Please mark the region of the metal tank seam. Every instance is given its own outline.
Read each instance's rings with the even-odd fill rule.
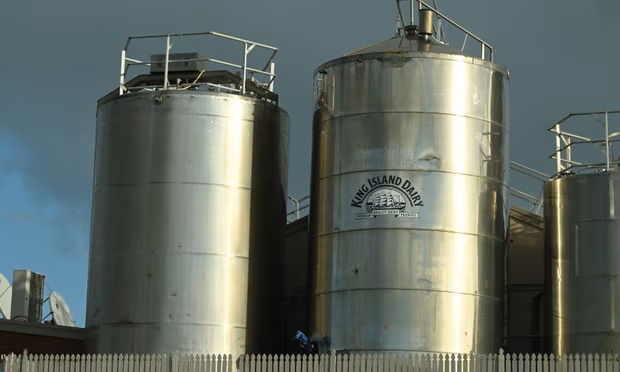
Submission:
[[[406,111],[371,111],[348,114],[340,116],[331,116],[327,119],[319,121],[317,123],[325,123],[333,121],[337,119],[359,116],[388,113],[391,114],[423,114],[443,116],[460,117],[488,123],[499,127],[509,134],[511,133],[507,125],[491,120],[486,119],[468,115],[464,115],[441,112],[427,111]]]
[[[159,181],[152,181],[154,182],[134,183],[122,183],[109,185],[97,188],[94,192],[100,192],[106,189],[114,189],[126,187],[144,186],[151,185],[190,185],[213,186],[217,186],[225,188],[235,189],[250,190],[248,191],[255,190],[250,186],[234,186],[223,184],[218,183],[202,182],[181,182]]]
[[[406,288],[399,288],[387,287],[385,288],[357,288],[336,290],[327,292],[319,292],[313,293],[313,296],[324,296],[329,295],[335,293],[352,292],[363,291],[396,291],[400,292],[404,291],[409,292],[424,292],[443,293],[468,296],[475,297],[480,297],[495,300],[499,302],[504,302],[503,297],[497,297],[486,295],[452,291],[433,289]]]
[[[453,54],[426,52],[413,51],[402,52],[403,58],[430,60],[435,60],[465,63],[503,74],[505,80],[510,80],[508,70],[504,66],[485,60],[471,56],[459,54]],[[366,60],[373,60],[391,53],[383,52],[371,52],[367,53],[346,55],[331,60],[321,65],[315,70],[314,75],[318,74],[321,70],[340,65],[354,63],[358,63],[359,59]]]
[[[384,168],[380,169],[369,169],[350,171],[335,173],[325,176],[318,177],[320,181],[331,178],[340,176],[358,173],[379,172],[402,171],[413,172],[436,173],[444,173],[448,174],[459,175],[493,181],[504,186],[508,187],[508,184],[502,183],[500,180],[493,178],[467,173],[450,171],[440,170],[427,170],[423,169],[401,168]]]
[[[389,228],[364,228],[356,229],[340,230],[336,232],[332,232],[321,234],[311,235],[314,237],[319,238],[331,236],[339,234],[350,233],[354,232],[367,231],[384,231],[397,230],[414,231],[437,232],[448,233],[478,237],[481,237],[486,239],[504,243],[504,241],[499,239],[494,238],[484,235],[475,234],[467,232],[462,232],[451,230],[440,229],[424,228],[397,227],[391,227]]]
[[[178,117],[183,116],[211,117],[215,118],[219,118],[232,119],[237,122],[247,123],[249,127],[253,127],[256,125],[252,119],[240,118],[232,116],[224,115],[217,115],[205,113],[199,113],[195,114],[184,114],[186,115],[181,114],[177,115]],[[118,125],[122,125],[126,124],[127,119],[118,119],[118,122],[116,122]],[[108,126],[112,125],[116,121],[111,121],[105,124],[102,124],[102,126]],[[175,111],[173,110],[167,110],[163,109],[162,111]],[[148,123],[152,125],[152,120]],[[222,125],[226,125],[224,122]]]
[[[124,102],[122,101],[133,99],[134,101],[142,99],[149,99],[154,96],[161,95],[165,97],[176,97],[180,96],[199,97],[209,97],[220,100],[227,101],[232,97],[236,100],[246,101],[249,105],[253,105],[257,102],[261,102],[266,107],[275,111],[281,109],[279,105],[264,101],[252,96],[245,95],[227,92],[212,92],[182,91],[178,90],[172,91],[168,90],[166,91],[147,91],[137,92],[121,95],[116,95],[109,97],[105,96],[97,101],[97,109],[112,102]],[[282,111],[286,112],[283,108]]]
[[[88,327],[92,329],[96,329],[104,327],[108,328],[116,326],[128,327],[151,326],[161,326],[162,324],[167,325],[173,326],[178,325],[204,325],[216,327],[220,328],[224,328],[229,326],[233,328],[241,329],[245,330],[248,326],[229,324],[225,325],[227,326],[219,325],[216,323],[212,323],[204,322],[206,323],[198,322],[177,322],[179,321],[171,322],[163,322],[159,321],[157,322],[144,322],[146,323],[138,322],[127,322],[105,323],[101,324],[94,327]]]
[[[207,256],[222,257],[246,260],[250,260],[249,256],[234,255],[222,254],[218,254],[206,252],[192,251],[181,251],[167,252],[169,251],[168,247],[163,249],[150,252],[132,250],[130,251],[124,251],[114,255],[115,256],[121,256],[144,255],[146,252],[148,255],[159,256],[164,256],[168,255],[173,256],[185,255],[189,255],[196,256],[194,255]],[[103,258],[110,255],[111,251],[107,250],[104,252],[107,254],[91,254],[90,256],[93,258]]]
[[[250,126],[254,126],[255,125],[253,120],[248,118],[239,118],[234,116],[224,115],[217,115],[205,113],[199,113],[193,114],[185,113],[187,114],[179,113],[181,114],[176,114],[177,117],[190,116],[195,117],[193,116],[200,117],[209,117],[220,118],[233,119],[237,122],[241,122],[250,124]],[[167,110],[163,107],[162,111],[176,111],[174,110]]]
[[[593,219],[581,219],[578,221],[579,223],[588,222],[607,222],[616,221],[620,221],[619,219],[613,218],[597,218]]]

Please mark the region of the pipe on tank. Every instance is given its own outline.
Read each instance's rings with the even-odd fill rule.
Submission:
[[[429,36],[433,34],[433,11],[429,9],[420,9],[419,14],[419,22],[418,33],[423,40],[428,40]]]

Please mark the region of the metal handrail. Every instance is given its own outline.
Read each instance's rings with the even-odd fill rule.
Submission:
[[[181,33],[160,34],[156,35],[132,36],[128,37],[126,44],[121,53],[121,65],[119,83],[119,96],[131,91],[125,86],[128,68],[132,66],[150,66],[157,61],[146,61],[129,57],[127,55],[130,44],[133,40],[166,38],[164,76],[162,84],[156,88],[165,90],[172,89],[168,80],[169,70],[170,63],[178,62],[201,61],[210,62],[228,67],[239,68],[242,72],[240,89],[235,90],[223,85],[208,83],[195,83],[196,86],[203,85],[216,86],[222,88],[239,92],[241,94],[246,94],[246,81],[248,77],[248,72],[268,78],[267,86],[269,91],[273,91],[275,78],[276,78],[274,57],[278,51],[278,48],[268,45],[232,36],[216,32],[211,31],[207,32]],[[213,58],[205,58],[187,59],[180,61],[170,59],[170,51],[172,48],[171,38],[176,37],[187,37],[189,36],[211,36],[237,42],[243,44],[243,63],[234,63]],[[260,48],[265,49],[271,52],[263,68],[254,68],[248,66],[248,55],[255,48]]]
[[[410,4],[410,22],[412,26],[414,23],[414,17],[415,1],[418,4],[417,9],[421,11],[424,7],[432,11],[437,16],[438,20],[445,20],[460,31],[465,34],[461,50],[463,51],[469,37],[480,43],[481,49],[481,58],[486,59],[486,51],[488,48],[489,54],[489,61],[494,62],[494,50],[492,46],[481,38],[472,33],[437,9],[436,3],[431,5],[422,0],[409,0]],[[400,18],[402,19],[399,2],[404,0],[396,0],[399,11]]]
[[[549,132],[555,134],[556,140],[556,150],[548,157],[556,161],[557,176],[575,171],[580,172],[585,170],[602,171],[606,171],[611,170],[614,165],[616,169],[620,167],[620,158],[613,160],[613,144],[620,141],[620,132],[610,132],[609,116],[615,114],[619,114],[620,110],[609,110],[603,111],[571,113],[561,119],[548,129]],[[590,138],[563,130],[563,126],[572,118],[590,116],[605,128],[603,137],[597,138]],[[604,144],[605,144],[604,154],[605,158],[603,162],[592,163],[573,161],[572,151],[576,145],[583,145]],[[600,120],[599,115],[604,115],[604,120]]]
[[[287,200],[290,201],[293,209],[287,213],[287,223],[293,222],[301,218],[301,212],[304,211],[310,207],[310,195],[307,195],[299,199],[297,199],[289,195]],[[296,217],[293,219],[289,218],[291,215]]]
[[[515,197],[531,204],[530,212],[537,214],[539,213],[543,206],[544,198],[544,183],[551,179],[549,175],[511,160],[510,164],[511,170],[519,173],[541,183],[538,196],[531,195],[515,187],[510,187],[511,196]]]

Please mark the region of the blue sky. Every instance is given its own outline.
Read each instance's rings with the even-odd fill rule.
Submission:
[[[84,325],[96,100],[116,87],[118,76],[120,51],[128,35],[214,30],[279,46],[277,87],[281,104],[292,115],[289,194],[300,197],[308,193],[312,107],[312,74],[317,66],[346,52],[391,37],[394,29],[395,7],[392,1],[367,0],[353,1],[230,0],[128,1],[113,0],[100,2],[69,0],[43,1],[4,1],[0,8],[1,53],[0,76],[3,86],[0,98],[0,272],[10,278],[13,269],[28,268],[46,275],[49,286],[62,294],[70,306],[79,325]],[[508,66],[511,74],[511,150],[513,159],[551,173],[554,164],[546,158],[552,151],[553,138],[544,130],[567,112],[616,108],[620,78],[617,66],[620,54],[616,46],[620,28],[614,17],[620,14],[620,3],[607,0],[549,0],[532,4],[499,0],[439,1],[439,8],[495,46],[497,63]]]

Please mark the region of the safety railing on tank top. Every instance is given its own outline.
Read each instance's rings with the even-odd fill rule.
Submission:
[[[203,85],[222,90],[246,95],[248,79],[273,93],[275,77],[276,79],[274,58],[279,48],[264,44],[215,32],[198,32],[196,33],[176,33],[156,35],[136,36],[129,37],[121,54],[121,61],[119,95],[130,93],[134,89],[177,89],[182,90]],[[242,48],[240,55],[241,63],[235,63],[221,59],[208,57],[190,58],[179,60],[170,59],[173,39],[185,37],[212,37],[240,44]],[[217,65],[221,69],[235,69],[240,79],[238,86],[231,86],[227,84],[220,84],[209,82],[199,82],[200,77],[207,69],[202,70],[194,83],[181,85],[169,83],[169,75],[170,65],[174,63],[188,63],[190,62],[203,62],[205,65],[209,63]],[[127,73],[131,66],[151,66],[156,63],[160,65],[163,61],[164,72],[161,84],[149,86],[130,87],[126,86]],[[146,39],[165,39],[164,52],[164,61],[147,60],[129,57],[128,53],[131,42]],[[262,68],[250,67],[248,63],[248,55],[255,49],[262,49],[267,50],[269,54]]]
[[[571,113],[560,120],[548,129],[555,137],[556,150],[549,157],[556,160],[557,176],[561,176],[586,172],[595,172],[615,170],[620,169],[620,160],[614,153],[614,144],[620,141],[620,122],[619,118],[620,110],[575,113]],[[571,124],[577,127],[579,134],[567,131],[566,127]],[[593,122],[601,127],[592,126]],[[578,157],[580,161],[573,160]],[[597,145],[600,151],[596,151]]]
[[[442,20],[446,21],[464,34],[464,38],[461,48],[461,52],[463,52],[469,38],[473,39],[479,43],[481,51],[480,58],[485,60],[487,57],[487,50],[489,61],[493,62],[494,58],[494,50],[491,45],[462,26],[438,10],[437,0],[433,0],[433,5],[431,5],[422,0],[395,0],[398,8],[400,20],[404,26],[405,21],[401,11],[400,3],[404,1],[408,1],[410,5],[410,24],[415,25],[415,17],[414,13],[416,8],[415,3],[417,3],[417,10],[419,11],[426,8],[433,12],[437,18],[436,24],[433,28],[433,36],[435,40],[441,43],[446,43],[445,34],[442,25]]]
[[[287,214],[287,223],[290,223],[300,219],[308,214],[310,205],[310,194],[298,199],[288,195],[288,200],[290,203],[290,207]]]
[[[530,212],[539,215],[543,207],[544,195],[544,183],[548,181],[551,177],[541,172],[511,160],[511,171],[521,174],[527,177],[529,186],[521,184],[518,187],[513,185],[511,188],[511,196],[521,200],[528,204]],[[529,189],[534,189],[538,190],[535,196],[522,190],[526,187]],[[531,182],[534,182],[535,186],[531,186]]]

